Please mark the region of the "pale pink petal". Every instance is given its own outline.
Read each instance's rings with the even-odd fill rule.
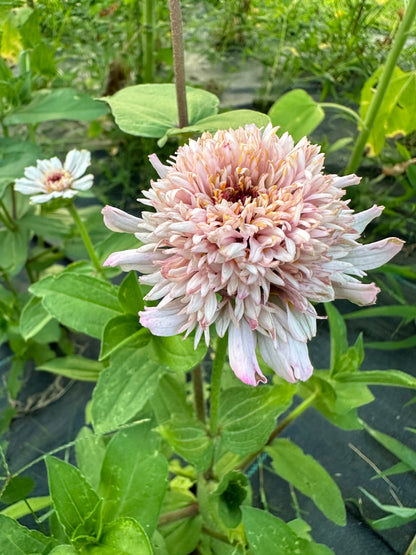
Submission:
[[[367,284],[362,283],[355,279],[348,276],[344,276],[338,281],[334,281],[333,286],[337,299],[347,299],[356,304],[361,306],[375,303],[377,295],[381,290],[373,283]]]
[[[351,263],[356,268],[360,270],[368,270],[380,267],[396,255],[402,248],[404,243],[402,240],[393,237],[365,245],[361,245],[352,249],[342,260]]]
[[[134,233],[138,231],[139,226],[142,221],[138,218],[131,215],[117,208],[106,205],[101,212],[104,217],[104,223],[106,227],[115,232]]]
[[[360,213],[354,214],[352,228],[357,232],[357,236],[362,233],[368,224],[375,218],[381,215],[384,208],[383,206],[372,205],[374,206]]]
[[[120,266],[125,271],[135,270],[145,274],[153,271],[156,269],[154,262],[161,259],[161,254],[152,252],[146,253],[142,253],[135,249],[130,249],[128,250],[115,252],[110,255],[103,264],[103,266],[112,266],[110,267]]]
[[[265,363],[280,377],[291,383],[295,383],[296,381],[293,371],[290,364],[290,361],[287,355],[288,351],[286,344],[283,342],[277,342],[270,338],[263,336],[259,336],[258,340],[260,353]]]
[[[255,351],[256,343],[256,334],[251,329],[249,325],[245,320],[241,320],[238,326],[233,324],[230,326],[228,339],[229,357],[230,366],[238,378],[245,383],[251,385],[255,386],[260,382],[266,383],[267,380],[261,371],[257,360]]]
[[[181,332],[181,329],[186,322],[187,318],[186,314],[179,314],[177,309],[158,309],[158,307],[145,307],[145,311],[139,312],[140,321],[141,325],[149,329],[153,335],[165,337],[177,335]]]
[[[149,156],[149,160],[153,167],[156,171],[158,174],[160,178],[165,178],[167,174],[170,168],[170,167],[163,164],[162,163],[159,159],[156,154],[152,154],[150,155]]]

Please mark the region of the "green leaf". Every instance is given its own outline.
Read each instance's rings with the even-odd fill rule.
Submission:
[[[75,548],[71,545],[59,545],[51,551],[49,555],[79,555],[79,551],[75,550]]]
[[[45,42],[40,42],[33,50],[31,54],[31,60],[32,70],[37,72],[45,76],[52,78],[56,75],[56,68],[53,49],[52,51],[50,44],[46,44]]]
[[[365,344],[365,348],[370,349],[387,350],[391,350],[410,349],[416,347],[416,335],[412,336],[402,340],[394,341],[367,342]]]
[[[101,469],[106,450],[104,441],[102,437],[95,434],[93,432],[90,428],[84,426],[80,431],[76,439],[75,448],[76,458],[79,469],[91,486],[95,489],[97,489],[99,485]]]
[[[93,382],[97,381],[100,374],[103,369],[103,365],[101,363],[91,359],[86,358],[80,355],[71,355],[64,357],[58,357],[48,361],[36,367],[36,369],[46,371],[67,377],[71,379],[85,381]]]
[[[34,124],[56,120],[73,120],[90,121],[108,113],[108,109],[102,102],[93,99],[88,95],[71,88],[61,88],[57,89],[50,89],[40,90],[33,93],[32,101],[28,104],[10,113],[4,120],[5,125],[28,124]]]
[[[412,318],[416,318],[416,306],[408,305],[391,305],[387,306],[373,307],[355,311],[342,316],[346,319],[354,319],[376,317],[391,317]]]
[[[337,524],[343,526],[346,524],[346,515],[345,508],[341,493],[338,487],[326,470],[313,458],[309,455],[305,455],[302,449],[287,439],[279,438],[273,441],[272,445],[266,448],[266,452],[272,457],[272,466],[276,474],[286,480],[298,489],[302,493],[310,497],[325,516]]]
[[[117,288],[109,283],[88,275],[83,275],[67,271],[51,278],[47,278],[32,285],[29,289],[34,295],[42,298],[42,303],[48,312],[64,325],[97,338],[101,337],[102,331],[108,321],[113,317],[122,313],[117,298]]]
[[[178,126],[178,120],[175,84],[145,84],[125,88],[110,97],[101,98],[109,104],[117,124],[123,132],[139,136],[160,138],[170,129]],[[190,125],[217,112],[219,101],[215,95],[204,90],[187,87],[186,92],[187,96],[188,116]]]
[[[166,374],[161,377],[156,390],[150,401],[150,405],[155,413],[156,419],[159,424],[163,423],[170,419],[173,415],[177,414],[182,418],[190,418],[192,414],[192,409],[191,405],[187,403],[186,392],[183,374]]]
[[[279,555],[292,555],[296,554],[309,555],[333,555],[333,553],[327,546],[308,541],[296,535],[290,526],[280,519],[265,511],[251,507],[242,507],[244,527],[249,545],[253,555],[264,555],[268,554]]]
[[[46,536],[34,530],[30,530],[21,525],[13,519],[0,514],[0,553],[10,555],[33,555],[48,553],[56,543],[54,539]]]
[[[55,457],[49,456],[45,459],[48,472],[49,489],[57,515],[67,534],[73,542],[82,539],[87,539],[94,541],[100,537],[102,525],[102,501],[77,468]]]
[[[121,517],[132,517],[142,524],[147,534],[151,536],[156,527],[167,486],[168,478],[168,464],[166,458],[157,451],[157,435],[152,432],[149,425],[145,423],[141,423],[132,427],[121,430],[112,438],[107,448],[102,467],[99,491],[104,499],[103,514],[106,523]]]
[[[258,127],[265,127],[270,122],[270,118],[265,114],[253,110],[241,109],[209,116],[198,121],[194,124],[183,128],[169,129],[166,134],[170,136],[187,133],[202,133],[206,131],[213,133],[220,129],[226,129],[242,127],[248,124],[254,124]]]
[[[46,214],[37,214],[30,210],[19,220],[19,225],[46,239],[55,239],[56,242],[70,235],[72,223],[66,212],[61,209],[59,209],[54,212]]]
[[[285,384],[256,388],[236,386],[228,389],[222,394],[220,402],[220,426],[222,430],[222,440],[225,447],[231,451],[243,456],[261,449],[266,443],[276,424],[277,417],[289,408],[296,388],[289,384]]]
[[[410,468],[416,471],[416,452],[400,442],[396,439],[382,432],[375,430],[363,422],[365,428],[368,433],[382,445],[391,452],[403,462],[407,464]]]
[[[179,372],[183,372],[191,369],[201,362],[204,358],[208,349],[204,341],[201,341],[195,350],[193,334],[185,339],[182,335],[167,337],[151,336],[151,340],[153,351],[148,354],[155,360],[175,371]]]
[[[367,142],[370,156],[378,155],[383,148],[386,137],[393,137],[399,135],[407,135],[416,129],[416,123],[413,116],[416,110],[416,96],[413,94],[416,86],[416,71],[406,72],[402,71],[399,67],[395,67],[391,81],[378,111]],[[384,69],[380,67],[376,71],[367,81],[361,91],[360,112],[361,119],[364,120],[377,87],[378,82]]]
[[[18,178],[23,177],[25,168],[34,164],[41,154],[40,148],[35,143],[24,142],[2,137],[0,140],[0,198],[3,196],[8,185]]]
[[[347,331],[344,319],[335,307],[335,306],[330,303],[325,303],[325,309],[327,313],[329,322],[331,347],[330,368],[330,374],[336,373],[337,370],[339,370],[341,358],[348,350]]]
[[[149,336],[146,329],[145,331],[140,325],[138,315],[124,314],[123,315],[117,316],[108,321],[103,330],[99,360],[103,360],[107,358],[112,354],[132,341],[135,341],[137,346],[141,344],[146,345],[149,341]]]
[[[1,492],[0,501],[7,504],[12,504],[27,497],[33,489],[34,485],[34,480],[29,476],[11,476],[7,481]]]
[[[344,373],[335,375],[337,381],[352,383],[362,383],[374,385],[386,385],[411,388],[416,389],[416,378],[411,375],[401,371],[395,370],[373,370],[369,371],[360,371],[352,373]]]
[[[89,546],[83,550],[81,555],[153,555],[153,551],[149,539],[141,525],[135,520],[131,518],[121,518],[109,524],[104,530],[98,545],[94,546]]]
[[[144,310],[143,296],[138,279],[136,271],[130,271],[124,279],[119,288],[118,299],[121,306],[126,313],[138,316],[138,312]]]
[[[413,508],[400,506],[385,504],[381,503],[377,498],[372,495],[363,488],[359,489],[379,508],[386,512],[391,513],[391,517],[385,517],[374,521],[370,521],[373,528],[377,530],[381,530],[397,526],[400,526],[416,519],[416,508]]]
[[[36,297],[31,297],[27,304],[24,307],[21,314],[19,326],[21,335],[26,341],[33,337],[45,327],[53,318],[50,313],[45,310],[42,305],[41,299]]]
[[[11,231],[8,229],[0,229],[0,253],[1,251],[0,267],[10,276],[15,276],[21,271],[27,259],[30,236],[29,232],[23,228],[19,228],[17,231]]]
[[[30,514],[35,513],[44,509],[51,505],[51,500],[50,496],[44,496],[40,497],[34,497],[19,501],[9,506],[1,511],[0,514],[14,519],[16,520]]]
[[[155,392],[160,377],[168,370],[148,357],[147,349],[141,349],[131,346],[116,352],[111,358],[110,365],[101,372],[93,394],[91,411],[94,427],[97,433],[105,433],[116,429],[134,417],[144,406]]]
[[[290,133],[296,142],[305,136],[309,135],[321,122],[325,116],[324,112],[320,105],[314,101],[312,97],[302,89],[294,89],[281,97],[273,104],[268,113],[274,126],[278,125],[280,127],[279,132],[282,133],[286,131]]]
[[[199,472],[203,472],[207,469],[211,462],[213,450],[213,442],[208,436],[205,428],[202,423],[195,419],[174,416],[170,421],[166,422],[159,427],[160,434],[185,460],[194,465]]]
[[[240,524],[242,516],[241,507],[249,492],[249,487],[247,477],[240,472],[232,471],[224,476],[217,488],[213,493],[214,497],[218,497],[218,513],[222,521],[227,528],[235,528]]]

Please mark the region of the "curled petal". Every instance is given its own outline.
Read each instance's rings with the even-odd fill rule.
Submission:
[[[165,178],[167,174],[170,168],[170,167],[165,165],[161,162],[156,154],[153,154],[149,155],[149,160],[153,167],[156,171],[158,174],[160,178]]]
[[[238,378],[242,381],[247,384],[256,386],[260,382],[266,383],[267,380],[261,371],[257,360],[255,351],[256,343],[256,334],[251,329],[248,323],[243,319],[236,325],[232,324],[229,329],[229,337],[228,341],[230,366]]]
[[[397,238],[393,237],[365,245],[360,245],[351,250],[342,260],[348,262],[359,270],[368,270],[377,268],[389,261],[392,258],[402,249],[404,242]]]
[[[368,224],[375,218],[381,215],[384,208],[385,207],[381,206],[373,205],[372,207],[366,210],[356,214],[354,214],[353,218],[353,222],[352,226],[356,232],[358,237],[362,233]]]
[[[72,188],[83,191],[89,190],[92,186],[94,177],[91,173],[87,175],[74,181],[72,185]]]
[[[333,286],[336,298],[343,299],[347,299],[356,304],[361,306],[375,303],[377,295],[380,291],[380,290],[374,283],[366,284],[360,282],[350,276],[342,276],[337,277],[337,281],[333,280]]]
[[[187,320],[186,314],[179,314],[177,308],[170,309],[166,308],[159,309],[158,307],[145,307],[145,311],[139,312],[140,321],[141,325],[149,329],[153,335],[165,337],[173,336],[181,333],[183,327]]]
[[[112,267],[119,266],[125,271],[135,270],[144,273],[149,273],[155,270],[154,262],[161,259],[163,255],[154,252],[144,253],[138,252],[138,249],[131,249],[129,250],[113,252],[106,260],[103,265]]]
[[[106,205],[101,212],[104,217],[104,225],[112,231],[118,232],[133,233],[137,233],[139,226],[142,221],[138,218],[131,215],[117,208]]]
[[[83,175],[91,162],[91,156],[89,151],[85,150],[79,151],[75,149],[69,151],[64,164],[64,168],[71,173],[74,179],[76,179]]]

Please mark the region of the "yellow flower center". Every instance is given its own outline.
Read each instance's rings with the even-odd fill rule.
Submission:
[[[70,172],[66,170],[62,169],[58,169],[46,173],[43,182],[48,192],[59,191],[63,191],[71,188],[73,182],[73,178]]]

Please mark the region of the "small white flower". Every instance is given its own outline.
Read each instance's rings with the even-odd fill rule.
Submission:
[[[37,167],[31,166],[25,169],[25,177],[15,181],[15,190],[23,194],[31,196],[31,203],[44,203],[54,198],[71,198],[76,195],[78,191],[85,191],[91,188],[93,184],[93,174],[83,175],[90,164],[91,156],[89,151],[85,150],[79,151],[75,149],[68,152],[64,164],[55,156],[49,160],[37,160]]]

